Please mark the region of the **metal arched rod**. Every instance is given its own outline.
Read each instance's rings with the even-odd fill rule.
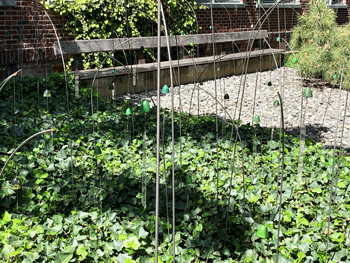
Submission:
[[[26,143],[33,138],[41,134],[49,132],[53,132],[55,130],[53,129],[49,129],[47,130],[41,131],[32,135],[22,142],[12,153],[5,163],[0,173],[0,179],[7,165],[17,151]]]

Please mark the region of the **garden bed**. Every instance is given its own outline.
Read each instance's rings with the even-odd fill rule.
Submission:
[[[69,122],[62,78],[56,75],[49,81],[40,81],[40,98],[37,97],[36,80],[23,80],[23,93],[19,82],[13,98],[13,84],[6,87],[0,95],[0,140],[0,165],[2,166],[16,145],[35,132],[50,128],[56,129],[53,135],[47,134],[39,136],[27,143],[9,164],[0,180],[0,216],[0,262],[74,262],[154,262],[155,222],[156,129],[156,108],[152,107],[148,113],[140,112],[139,108],[122,99],[114,101],[93,98],[94,112],[91,116],[90,90],[81,90],[81,97],[77,99],[70,93],[70,118]],[[171,195],[173,188],[171,181],[171,113],[167,110],[161,110],[165,120],[164,139],[164,153],[161,146],[160,173],[160,193],[159,262],[172,262],[172,232],[175,228],[176,262],[272,262],[276,252],[280,179],[282,164],[284,168],[280,246],[280,262],[324,262],[327,239],[327,219],[331,188],[332,166],[328,163],[334,152],[310,141],[306,141],[302,180],[297,179],[299,143],[298,137],[286,135],[284,164],[281,163],[279,127],[271,136],[271,130],[262,128],[266,115],[261,114],[261,124],[249,125],[244,118],[240,130],[241,141],[237,142],[235,160],[233,159],[235,131],[231,134],[233,122],[218,118],[219,135],[217,141],[215,116],[190,116],[185,113],[175,113],[175,227],[172,222]],[[349,157],[339,157],[336,162],[333,198],[327,255],[335,262],[348,261],[350,207],[349,202]],[[268,236],[265,240],[256,234],[260,224],[268,227]],[[10,183],[17,175],[23,184],[21,190],[13,190]],[[53,97],[47,99],[41,97],[45,88],[50,88]],[[261,102],[256,109],[268,113]],[[94,146],[99,146],[103,154],[97,154]],[[23,155],[28,158],[28,164],[22,164]],[[130,107],[132,115],[125,114]],[[232,91],[230,102],[235,100]],[[276,98],[270,95],[272,104]],[[286,107],[288,98],[285,92]]]

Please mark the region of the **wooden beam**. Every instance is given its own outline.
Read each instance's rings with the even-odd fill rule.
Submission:
[[[61,42],[62,52],[64,54],[78,54],[96,52],[106,52],[114,50],[116,51],[125,50],[139,50],[143,45],[143,48],[156,48],[157,44],[157,37],[133,37],[129,38],[122,38],[104,39],[88,40],[66,41]],[[214,38],[216,43],[231,42],[241,41],[253,39],[260,39],[268,37],[267,30],[263,30],[259,31],[245,31],[237,32],[215,33]],[[190,42],[194,45],[213,43],[212,34],[199,34],[195,35],[179,35],[170,37],[170,46],[190,46]],[[57,41],[54,44],[54,50],[56,56],[61,54]],[[161,38],[162,47],[166,47],[166,40],[164,36]]]

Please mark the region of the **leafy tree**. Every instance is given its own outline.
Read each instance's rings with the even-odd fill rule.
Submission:
[[[119,1],[111,0],[76,0],[70,2],[59,0],[53,0],[46,7],[62,15],[70,17],[66,25],[66,30],[70,31],[72,35],[76,39],[97,39],[118,38],[146,36],[157,36],[157,0],[123,0]],[[178,34],[182,31],[193,34],[197,32],[198,27],[196,21],[195,10],[198,8],[194,0],[162,0],[166,20],[170,33],[174,34]],[[100,54],[86,54],[84,61],[84,67],[89,68],[100,66],[104,56]],[[114,63],[109,59],[105,64],[110,66]]]
[[[288,57],[287,66],[299,67],[303,77],[312,77],[323,78],[327,81],[339,84],[342,67],[344,63],[344,71],[343,80],[345,85],[348,81],[348,73],[350,66],[349,57],[350,53],[348,48],[350,28],[348,24],[344,26],[338,26],[336,22],[336,15],[334,11],[328,7],[326,1],[313,0],[309,2],[310,11],[299,17],[298,25],[294,28],[290,43],[291,47],[296,53]],[[292,63],[295,56],[298,60],[298,64]]]

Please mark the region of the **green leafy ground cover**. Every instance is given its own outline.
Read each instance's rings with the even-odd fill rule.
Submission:
[[[52,127],[56,129],[54,135],[46,134],[30,141],[10,163],[0,181],[0,262],[154,262],[156,146],[155,136],[156,122],[156,111],[153,107],[146,117],[137,108],[133,108],[134,130],[132,134],[132,119],[124,114],[129,104],[125,101],[108,101],[94,98],[95,109],[98,101],[98,110],[92,117],[90,113],[90,89],[81,89],[81,97],[77,99],[71,94],[71,121],[73,148],[73,180],[70,170],[70,158],[68,124],[64,86],[61,75],[54,75],[46,81],[40,80],[40,110],[38,112],[36,82],[30,79],[16,80],[15,112],[13,105],[13,84],[9,84],[0,95],[0,165],[2,166],[15,146],[15,139],[17,144],[35,132]],[[180,163],[179,113],[175,115],[176,140],[175,151],[176,233],[175,237],[177,262],[273,262],[276,253],[278,182],[280,178],[278,131],[272,140],[270,131],[259,126],[241,125],[242,142],[237,145],[237,157],[234,163],[231,201],[228,205],[233,146],[230,142],[232,123],[220,121],[218,158],[219,194],[217,198],[215,118],[181,115],[182,130],[181,147],[182,167]],[[304,160],[304,182],[297,181],[298,140],[287,135],[286,139],[280,249],[280,262],[323,262],[325,258],[328,204],[330,189],[331,168],[328,164],[328,158],[332,156],[332,151],[323,149],[321,145],[307,142]],[[349,191],[349,157],[341,157],[336,166],[335,196],[331,216],[329,251],[330,262],[350,262],[349,249],[350,236],[348,222],[350,218]],[[167,189],[169,206],[171,208],[171,120],[169,111],[161,110],[165,117],[165,158],[161,158],[159,262],[172,262],[171,211],[169,207],[170,225],[167,222],[165,189]],[[142,190],[140,177],[147,173],[147,208],[141,205]],[[10,182],[17,174],[24,185],[18,192],[18,213],[16,205],[16,191],[10,188]],[[261,223],[268,227],[269,235],[265,240],[258,237],[256,231]],[[96,124],[95,140],[102,150],[102,155],[94,155],[93,119]],[[41,96],[46,87],[52,92],[47,111],[46,100]],[[21,165],[22,155],[28,156],[29,165]],[[146,120],[146,138],[142,137]],[[229,213],[227,230],[226,225],[227,208]],[[257,151],[253,154],[253,145],[257,145]],[[25,95],[22,101],[21,85]],[[147,153],[147,160],[144,159],[144,149]],[[164,161],[166,169],[165,178],[163,167]],[[101,203],[103,212],[98,211]]]

